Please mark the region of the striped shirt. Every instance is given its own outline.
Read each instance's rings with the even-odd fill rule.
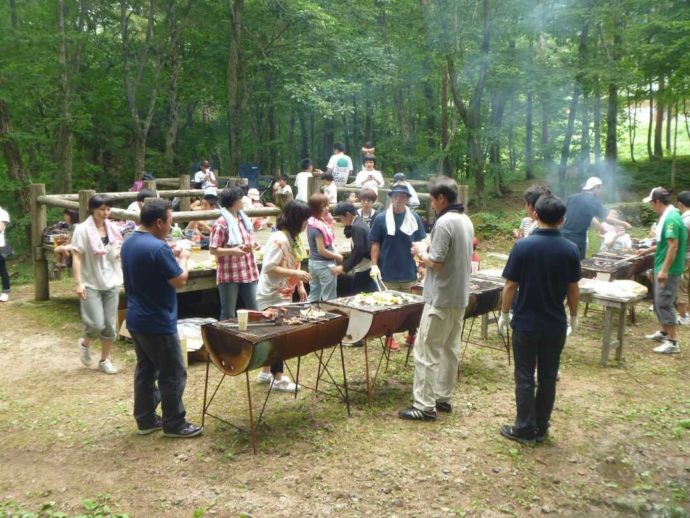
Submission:
[[[235,283],[249,283],[257,281],[259,276],[258,268],[256,262],[253,252],[239,256],[216,256],[217,268],[217,284],[234,282]],[[218,248],[227,247],[227,243],[229,235],[227,221],[221,216],[213,225],[209,241],[209,248]],[[241,218],[238,223],[243,245],[245,243],[254,244],[254,235],[246,229]]]

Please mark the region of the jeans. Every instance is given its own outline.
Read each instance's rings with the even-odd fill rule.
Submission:
[[[187,375],[177,334],[153,335],[131,332],[137,358],[134,380],[134,417],[140,430],[152,427],[156,419],[155,411],[159,403],[161,404],[164,432],[175,432],[184,426],[186,413],[182,398],[186,383]]]
[[[231,282],[218,284],[218,288],[220,299],[221,309],[220,320],[225,320],[236,317],[236,311],[238,296],[241,296],[246,309],[254,310],[258,310],[256,299],[257,281],[249,283],[241,283]]]
[[[0,253],[0,278],[2,282],[2,292],[10,292],[10,280],[9,275],[7,270],[5,258]]]
[[[309,272],[311,275],[311,279],[309,283],[310,289],[308,300],[309,303],[331,300],[337,298],[336,288],[337,286],[337,277],[329,270],[335,264],[330,261],[316,261],[310,259],[308,264]]]
[[[554,406],[556,391],[556,380],[559,367],[560,357],[566,338],[566,328],[561,331],[553,332],[545,332],[539,331],[529,332],[513,331],[512,339],[516,388],[515,389],[517,412],[514,428],[516,433],[521,436],[532,438],[536,433],[543,434],[548,431],[550,417]],[[534,378],[535,366],[537,370],[538,385],[535,394],[535,382]]]
[[[116,324],[117,313],[119,298],[119,288],[117,286],[108,290],[97,290],[86,287],[87,299],[80,301],[81,315],[84,326],[84,336],[89,339],[99,338],[102,340],[115,340],[117,335]]]

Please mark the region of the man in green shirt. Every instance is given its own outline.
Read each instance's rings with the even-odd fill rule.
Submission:
[[[640,255],[654,252],[654,308],[662,329],[645,337],[661,343],[658,347],[654,348],[654,352],[662,354],[671,354],[680,352],[677,336],[677,320],[674,307],[678,289],[684,270],[684,252],[687,246],[687,231],[679,212],[670,202],[670,194],[664,187],[658,187],[653,189],[643,202],[648,203],[659,217],[656,230],[656,246],[639,251]]]

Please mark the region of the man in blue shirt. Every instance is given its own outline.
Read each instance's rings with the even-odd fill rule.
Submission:
[[[171,248],[166,244],[165,239],[172,226],[171,203],[166,200],[153,198],[147,200],[140,213],[141,224],[130,238],[123,245],[121,253],[125,289],[128,303],[127,326],[134,342],[137,359],[134,384],[134,415],[140,434],[144,435],[162,429],[166,437],[186,438],[201,435],[203,428],[187,422],[185,418],[186,413],[182,400],[187,374],[181,351],[177,327],[177,301],[176,288],[181,288],[186,284],[188,276],[187,264],[190,253],[182,250],[176,259]],[[156,414],[156,408],[160,402],[162,410],[162,418]]]
[[[581,277],[579,253],[575,245],[561,236],[558,229],[566,212],[566,207],[559,198],[543,194],[538,200],[535,207],[538,227],[531,236],[516,242],[511,252],[503,273],[506,283],[503,291],[502,312],[499,322],[499,331],[505,335],[510,324],[509,310],[517,291],[517,300],[512,321],[513,333],[512,340],[516,386],[515,390],[517,413],[514,425],[503,425],[500,430],[501,434],[510,439],[526,444],[541,442],[547,437],[550,417],[555,400],[556,382],[561,352],[565,343],[568,323],[574,333],[577,327],[577,313],[579,298],[578,282]],[[566,298],[570,316],[566,318],[563,302]],[[535,367],[537,371],[538,385],[536,392],[534,379]]]
[[[608,222],[614,225],[621,225],[627,228],[631,228],[630,224],[609,215],[607,211],[599,199],[602,187],[602,181],[597,177],[590,177],[586,182],[581,192],[569,197],[566,204],[567,214],[562,230],[561,235],[577,245],[581,259],[585,259],[587,250],[587,232],[593,223],[597,229],[602,230],[599,220]]]
[[[410,292],[417,280],[417,267],[411,251],[413,243],[422,241],[426,235],[421,219],[416,213],[408,208],[407,204],[411,195],[406,184],[395,184],[389,193],[391,204],[387,210],[377,215],[373,221],[369,237],[371,245],[371,277],[375,279],[382,279],[388,289],[406,292]],[[394,350],[398,350],[399,346],[396,341],[391,338],[388,342],[389,347]],[[414,343],[411,333],[408,338],[408,344]]]

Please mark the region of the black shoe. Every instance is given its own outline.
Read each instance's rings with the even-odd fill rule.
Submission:
[[[509,425],[502,425],[500,429],[500,433],[505,437],[525,445],[534,445],[536,442],[536,438],[533,436],[530,438],[519,435],[515,433],[513,426]]]
[[[139,428],[137,432],[140,435],[147,435],[162,429],[163,424],[162,419],[158,416],[156,416],[154,424],[152,426],[144,428]]]
[[[187,423],[177,430],[172,432],[168,432],[164,431],[163,435],[166,437],[177,438],[190,438],[195,437],[201,435],[203,431],[203,427],[195,425],[191,423]]]
[[[428,421],[434,421],[438,418],[435,410],[431,411],[423,411],[411,406],[411,407],[401,410],[398,413],[399,418],[407,420]]]
[[[535,439],[537,443],[542,443],[547,440],[549,436],[548,431],[549,430],[540,430],[538,429],[536,434]]]
[[[436,409],[438,412],[451,413],[452,411],[452,405],[450,402],[446,402],[436,401]]]

